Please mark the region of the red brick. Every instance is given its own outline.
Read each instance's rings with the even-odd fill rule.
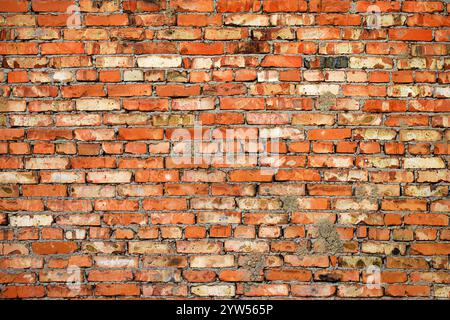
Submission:
[[[0,12],[27,12],[28,10],[28,5],[29,1],[25,0],[1,0],[0,3]]]
[[[75,252],[78,248],[76,243],[68,242],[44,242],[40,243],[36,242],[32,244],[32,249],[35,254],[43,255],[60,254],[67,254]]]
[[[164,131],[161,129],[156,129],[136,128],[124,128],[119,130],[119,134],[118,138],[122,140],[159,140],[163,138]]]
[[[32,0],[32,7],[33,11],[38,12],[66,12],[69,6],[75,5],[75,1],[73,0],[60,0],[62,1],[56,0]]]
[[[91,15],[89,14],[85,16],[85,22],[86,26],[125,26],[129,24],[129,20],[128,15],[124,14],[113,14],[105,16],[101,15]]]
[[[415,29],[390,29],[389,31],[389,35],[390,39],[394,40],[411,41],[431,41],[433,38],[432,32],[431,30],[419,29],[413,30]]]
[[[140,289],[138,285],[134,284],[127,284],[115,283],[113,284],[98,284],[96,285],[95,294],[97,296],[138,296],[140,293]]]

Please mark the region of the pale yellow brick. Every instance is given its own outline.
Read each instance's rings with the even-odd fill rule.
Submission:
[[[232,255],[207,255],[205,256],[194,256],[190,257],[190,266],[193,268],[225,268],[234,266],[234,256]]]
[[[378,129],[372,128],[374,129],[357,129],[353,131],[353,134],[355,138],[361,138],[367,140],[391,140],[395,139],[396,135],[397,134],[395,130],[385,129]]]
[[[253,241],[249,240],[245,241],[237,240],[226,240],[225,243],[224,247],[226,252],[232,252],[255,253],[259,253],[268,252],[269,250],[269,246],[267,242],[263,241]]]
[[[109,99],[97,99],[93,98],[95,99],[81,99],[76,101],[76,108],[77,110],[86,111],[104,111],[119,110],[120,108],[120,102],[119,100]]]
[[[191,288],[191,291],[194,295],[199,296],[206,297],[204,296],[223,297],[233,297],[235,294],[235,286],[233,285],[227,285],[223,284],[225,285],[207,285],[195,286]]]
[[[151,56],[141,57],[137,58],[137,61],[138,67],[143,68],[174,68],[181,67],[181,63],[182,63],[181,57],[177,56],[157,56],[153,55]]]
[[[404,168],[415,169],[431,169],[444,168],[446,167],[444,162],[441,158],[437,157],[431,157],[427,158],[406,158],[403,160],[404,164]]]
[[[422,141],[420,142],[429,141],[438,141],[442,139],[442,135],[439,131],[433,130],[401,130],[400,133],[400,140],[403,141]]]
[[[349,62],[349,67],[353,69],[391,69],[393,65],[391,59],[387,58],[371,57],[350,57]]]
[[[37,169],[65,169],[69,167],[69,159],[67,158],[57,158],[54,157],[50,158],[34,158],[26,159],[25,164],[25,168],[34,170]]]
[[[9,218],[9,223],[11,226],[18,227],[30,227],[35,226],[33,227],[42,226],[47,226],[51,225],[53,221],[53,217],[50,215],[10,215]]]

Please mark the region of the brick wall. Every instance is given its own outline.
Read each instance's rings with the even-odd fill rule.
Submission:
[[[159,297],[306,298],[311,297],[342,298],[401,297],[450,298],[449,172],[448,167],[449,80],[450,6],[446,1],[254,0],[0,0],[0,83],[0,298]]]

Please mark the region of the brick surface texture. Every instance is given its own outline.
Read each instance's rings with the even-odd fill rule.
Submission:
[[[450,6],[447,1],[239,0],[0,0],[0,299],[107,298],[229,298],[236,299],[273,298],[284,299],[401,298],[450,299],[449,156],[450,76]]]

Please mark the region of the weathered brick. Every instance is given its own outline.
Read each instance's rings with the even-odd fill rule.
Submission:
[[[80,100],[76,100],[76,108],[77,110],[86,111],[107,111],[116,110],[120,109],[120,103],[118,100],[108,99],[82,99]]]
[[[41,226],[47,226],[51,225],[53,221],[53,217],[50,215],[35,215],[31,216],[27,215],[18,215],[14,216],[10,216],[9,219],[9,224],[15,227],[20,227]]]
[[[207,256],[195,256],[191,257],[189,263],[191,267],[196,268],[212,268],[229,267],[234,265],[234,257],[231,255],[222,256],[220,255],[209,255]]]

